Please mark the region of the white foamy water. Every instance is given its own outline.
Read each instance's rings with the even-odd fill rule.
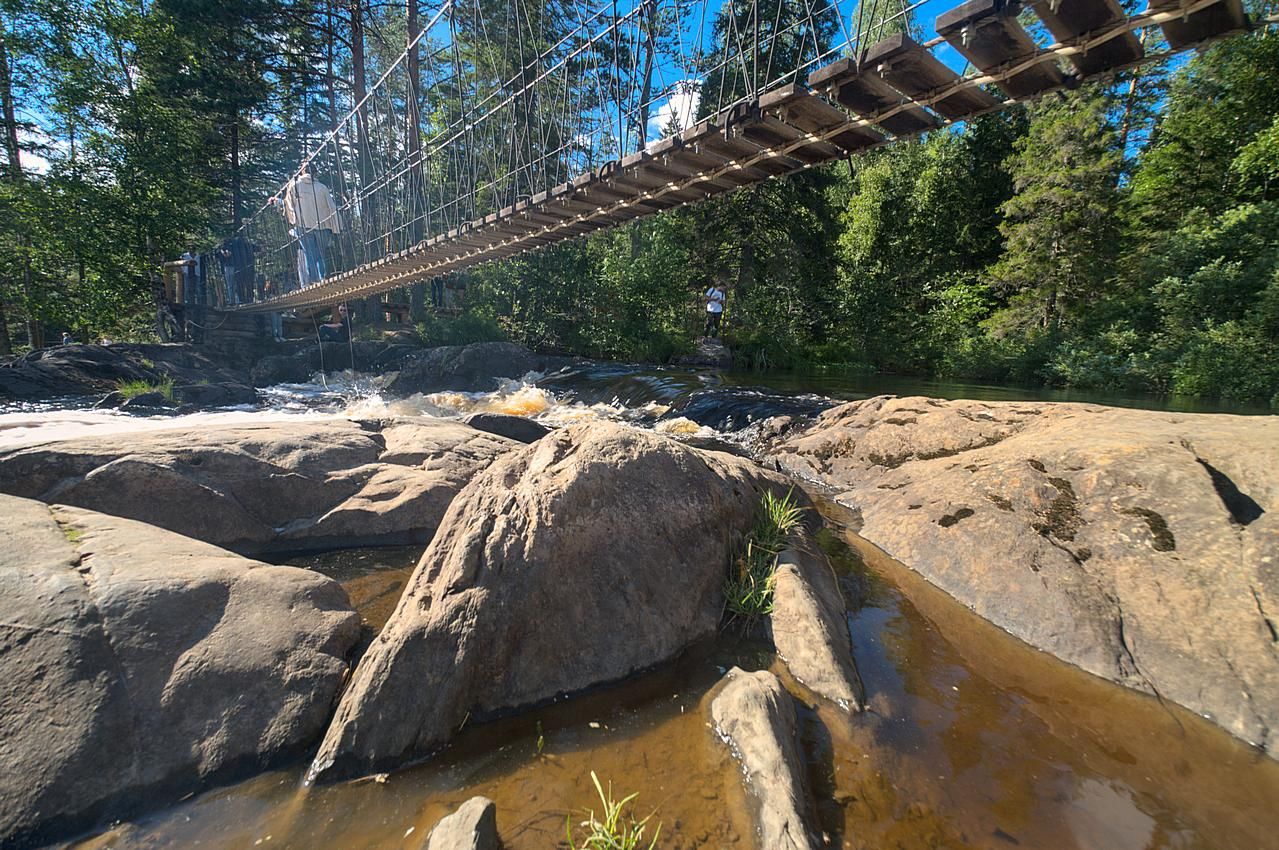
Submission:
[[[656,401],[630,408],[618,401],[587,403],[575,400],[570,393],[558,394],[535,383],[545,376],[532,372],[519,379],[503,380],[490,392],[445,391],[390,400],[381,393],[385,378],[347,372],[315,377],[311,382],[276,385],[258,390],[261,404],[181,415],[140,416],[113,410],[58,408],[46,404],[0,414],[0,450],[84,437],[107,437],[170,429],[197,430],[220,425],[251,424],[308,419],[381,419],[415,417],[457,418],[472,413],[494,413],[526,417],[555,428],[600,419],[638,424],[675,437],[716,437],[719,432],[682,417],[660,420],[671,408]]]
[[[258,424],[274,421],[295,421],[299,418],[320,419],[333,418],[333,414],[305,409],[294,413],[255,409],[229,409],[185,415],[144,417],[103,410],[71,410],[0,414],[0,450],[78,438],[115,436],[172,429],[197,430],[217,425]]]
[[[353,418],[378,418],[423,415],[453,418],[473,413],[492,413],[519,416],[535,420],[552,427],[561,427],[582,422],[601,420],[628,421],[655,419],[668,411],[669,407],[653,402],[634,408],[628,408],[617,400],[588,404],[576,401],[566,394],[557,394],[536,384],[544,376],[539,373],[530,373],[517,380],[503,380],[495,390],[487,392],[445,391],[427,394],[415,394],[403,399],[386,399],[377,392],[362,397],[345,406],[344,415]],[[697,433],[697,425],[691,431],[673,430],[666,432],[674,434]]]

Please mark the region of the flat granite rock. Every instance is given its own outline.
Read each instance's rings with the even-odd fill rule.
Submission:
[[[169,381],[182,390],[180,402],[203,407],[256,401],[256,396],[245,374],[215,362],[190,345],[117,343],[108,345],[74,344],[38,349],[0,366],[0,399],[52,399],[81,396],[103,396],[115,390],[120,382],[139,381],[153,384]]]
[[[1084,405],[878,397],[833,408],[804,430],[791,429],[769,450],[768,464],[839,491],[838,500],[860,513],[861,535],[1006,631],[1089,672],[1181,704],[1274,756],[1279,756],[1274,730],[1279,726],[1279,418],[1164,413]]]
[[[402,545],[428,542],[453,497],[480,469],[521,444],[455,422],[425,418],[363,422],[307,419],[148,432],[123,436],[73,439],[0,452],[0,493],[78,506],[135,519],[246,554],[369,545]]]
[[[864,689],[854,661],[843,601],[830,563],[811,535],[804,531],[779,555],[774,577],[773,608],[767,619],[767,627],[774,646],[792,675],[808,689],[848,710],[861,711],[866,706]]]
[[[531,372],[545,373],[557,370],[567,365],[585,362],[581,359],[536,353],[522,346],[506,342],[484,342],[465,345],[428,348],[410,355],[400,364],[398,374],[388,382],[385,389],[388,394],[397,397],[450,390],[472,392],[494,391],[501,379],[518,379]]]

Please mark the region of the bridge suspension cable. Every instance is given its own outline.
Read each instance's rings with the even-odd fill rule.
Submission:
[[[539,247],[854,154],[1178,52],[1249,28],[1239,0],[1154,0],[1142,14],[1125,15],[1115,0],[1033,0],[1029,3],[1047,35],[1036,39],[1017,18],[1018,6],[1005,0],[971,0],[935,19],[936,38],[921,40],[913,19],[928,1],[872,0],[844,7],[834,0],[727,0],[714,14],[708,0],[580,0],[546,3],[535,0],[445,0],[399,54],[304,157],[290,179],[244,225],[235,237],[253,258],[251,311],[334,304]],[[1133,32],[1157,27],[1168,48],[1149,54]],[[968,63],[957,71],[933,54],[946,44]]]

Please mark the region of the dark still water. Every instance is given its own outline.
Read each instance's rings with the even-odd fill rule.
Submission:
[[[1248,403],[1188,396],[1162,396],[1028,386],[969,383],[880,374],[768,372],[721,372],[672,367],[657,369],[622,364],[598,364],[550,376],[538,382],[543,387],[568,389],[583,400],[594,402],[616,400],[630,408],[654,401],[672,405],[672,413],[677,411],[698,422],[698,399],[707,407],[711,399],[737,401],[745,408],[753,401],[764,406],[770,401],[778,402],[783,412],[803,413],[830,403],[857,400],[882,395],[918,395],[948,399],[970,399],[988,401],[1030,401],[1090,403],[1118,407],[1198,413],[1269,414],[1277,412],[1264,402]]]
[[[836,848],[1115,850],[1249,850],[1276,846],[1279,824],[1279,765],[1188,712],[1089,676],[1025,645],[992,627],[847,530],[839,507],[823,504],[826,522],[818,537],[840,574],[847,618],[870,707],[863,715],[849,715],[830,705],[800,708],[807,771],[828,845]],[[738,769],[709,727],[709,701],[729,665],[786,673],[766,646],[728,632],[663,668],[623,684],[493,723],[470,726],[440,757],[393,773],[332,785],[304,787],[302,763],[199,795],[181,804],[70,845],[77,848],[417,848],[435,821],[475,793],[495,799],[505,850],[564,848],[565,823],[597,803],[589,775],[593,770],[621,796],[637,791],[636,814],[662,822],[659,848],[764,850],[754,836]],[[358,550],[291,560],[342,580],[372,630],[385,619],[418,555],[411,549]]]

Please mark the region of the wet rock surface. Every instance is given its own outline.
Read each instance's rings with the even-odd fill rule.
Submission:
[[[734,457],[698,451],[651,433],[608,422],[562,428],[496,461],[457,495],[386,627],[362,659],[315,760],[312,772],[325,778],[393,765],[442,745],[462,723],[619,679],[672,658],[694,641],[715,633],[721,619],[724,570],[736,541],[751,526],[764,489],[786,492],[786,480]]]
[[[541,423],[519,416],[490,413],[475,413],[462,417],[461,422],[479,430],[500,435],[526,444],[534,442],[549,433],[551,429]]]
[[[255,402],[256,394],[247,384],[246,375],[215,362],[190,345],[174,344],[121,344],[106,345],[69,345],[39,349],[0,366],[0,399],[33,400],[103,395],[114,392],[120,382],[137,381],[155,384],[170,380],[174,383],[176,403],[206,407]]]
[[[585,362],[578,358],[537,354],[522,346],[505,342],[487,342],[460,346],[435,347],[416,352],[401,364],[398,375],[387,384],[386,392],[398,397],[449,390],[470,392],[491,391],[500,379],[518,379],[530,372],[551,372],[569,365]]]
[[[439,821],[428,836],[421,850],[498,850],[500,845],[496,828],[496,807],[492,800],[477,795],[466,801],[454,812]]]
[[[251,374],[253,385],[261,387],[284,383],[304,383],[317,373],[350,370],[366,373],[381,373],[398,370],[407,358],[423,350],[420,344],[413,342],[411,338],[400,337],[382,341],[357,340],[350,342],[333,342],[317,343],[313,337],[309,342],[289,343],[285,351],[261,357],[253,363]]]
[[[838,500],[861,514],[860,534],[981,615],[1032,645],[1096,674],[1184,705],[1276,757],[1279,747],[1279,564],[1279,420],[1273,417],[1173,414],[1073,404],[1000,403],[881,397],[833,408],[804,430],[790,430],[770,451],[769,462],[778,468],[837,489]]]
[[[693,366],[700,366],[723,369],[730,367],[733,361],[732,352],[717,338],[702,338],[692,353],[678,357],[674,361],[676,365]]]
[[[363,422],[324,420],[282,421],[131,434],[126,445],[117,437],[75,439],[0,452],[0,492],[48,502],[74,505],[134,519],[244,553],[428,542],[454,496],[479,470],[520,444],[447,420],[416,419]]]
[[[859,711],[865,706],[864,690],[854,661],[848,628],[844,618],[845,607],[830,563],[810,535],[804,533],[787,549],[779,553],[775,579],[773,609],[768,618],[768,630],[775,647],[793,676],[813,692],[848,709]]]
[[[711,712],[715,731],[740,763],[748,795],[753,798],[760,847],[772,850],[814,850],[823,845],[816,839],[798,735],[798,724],[793,699],[772,673],[765,671],[747,673],[735,667],[727,674],[728,682],[711,703]]]
[[[346,657],[359,635],[359,620],[337,583],[304,570],[260,564],[208,545],[127,519],[5,496],[0,498],[0,524],[6,544],[0,550],[0,827],[0,845],[31,846],[143,807],[169,801],[210,781],[270,765],[309,746],[322,729],[347,670]]]

